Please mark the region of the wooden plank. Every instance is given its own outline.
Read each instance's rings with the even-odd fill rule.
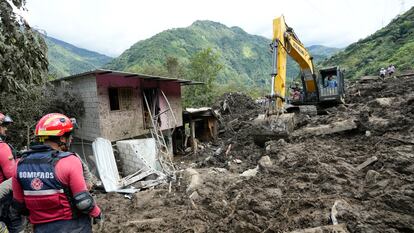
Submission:
[[[291,231],[290,233],[324,233],[328,232],[337,233],[349,233],[349,231],[347,229],[345,224],[339,224],[337,225],[329,225],[312,228],[303,229]]]
[[[371,156],[373,157],[367,159],[366,161],[359,165],[358,165],[356,169],[358,170],[356,171],[359,171],[368,166],[374,162],[378,160],[379,159],[375,156]]]

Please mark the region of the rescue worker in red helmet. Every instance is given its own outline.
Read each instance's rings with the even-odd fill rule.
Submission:
[[[21,213],[27,213],[29,217],[29,221],[33,224],[35,233],[50,232],[81,232],[83,233],[92,232],[91,216],[94,222],[102,223],[102,214],[100,209],[88,191],[83,173],[81,160],[72,152],[68,152],[72,138],[71,134],[74,126],[70,119],[63,114],[55,113],[51,113],[46,115],[40,119],[36,126],[35,136],[40,143],[39,145],[32,146],[28,152],[24,153],[17,166],[17,170],[13,177],[13,207]]]
[[[10,144],[6,143],[6,137],[7,127],[13,123],[13,120],[7,115],[0,113],[0,221],[4,223],[2,226],[6,226],[9,232],[20,232],[24,228],[23,224],[23,220],[21,215],[10,212],[10,208],[12,201],[12,177],[15,171],[16,167],[15,157],[13,153],[14,149]]]

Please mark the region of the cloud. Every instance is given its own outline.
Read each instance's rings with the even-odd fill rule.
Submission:
[[[211,20],[223,23],[228,26],[237,26],[252,34],[256,34],[270,38],[272,34],[272,19],[284,13],[287,22],[296,32],[305,45],[320,44],[338,47],[343,47],[374,32],[391,21],[399,13],[414,5],[414,0],[397,1],[393,0],[368,0],[364,1],[354,0],[343,1],[339,0],[294,0],[290,1],[272,0],[242,1],[231,1],[215,0],[203,1],[177,0],[173,1],[163,0],[139,1],[127,0],[28,0],[27,5],[28,11],[25,15],[31,25],[44,30],[51,36],[83,48],[95,51],[112,56],[117,56],[138,41],[146,39],[164,30],[181,27],[186,27],[196,20]]]

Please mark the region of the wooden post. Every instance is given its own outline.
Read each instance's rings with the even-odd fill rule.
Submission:
[[[195,121],[192,120],[194,119],[190,119],[190,132],[192,149],[195,154],[197,149],[197,144],[195,138]]]
[[[171,160],[174,156],[173,147],[173,143],[172,130],[170,129],[168,129],[164,131],[164,136],[167,137],[167,143],[168,151],[170,152],[169,155],[171,158]]]

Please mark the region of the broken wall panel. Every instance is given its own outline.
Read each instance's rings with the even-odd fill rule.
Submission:
[[[152,139],[130,140],[119,143],[120,150],[129,155],[131,160],[125,161],[125,164],[133,165],[131,168],[131,174],[121,178],[119,174],[111,142],[109,140],[102,138],[97,138],[92,145],[95,159],[100,178],[104,186],[106,192],[132,193],[139,190],[133,184],[141,180],[140,188],[146,188],[154,186],[164,182],[166,177],[164,173],[160,171],[157,171],[157,169],[161,170],[156,157],[155,141]],[[149,175],[151,178],[144,181],[145,178],[149,178]]]
[[[95,157],[96,163],[100,178],[103,184],[106,191],[111,192],[115,191],[119,189],[119,184],[120,179],[118,170],[113,152],[112,145],[110,141],[106,139],[102,138],[97,138],[92,144],[93,149]]]
[[[145,171],[150,170],[160,170],[160,167],[156,160],[157,153],[155,141],[152,137],[147,139],[141,139],[129,140],[117,141],[116,144],[120,154],[121,162],[122,169],[125,175],[130,175],[139,170]]]

